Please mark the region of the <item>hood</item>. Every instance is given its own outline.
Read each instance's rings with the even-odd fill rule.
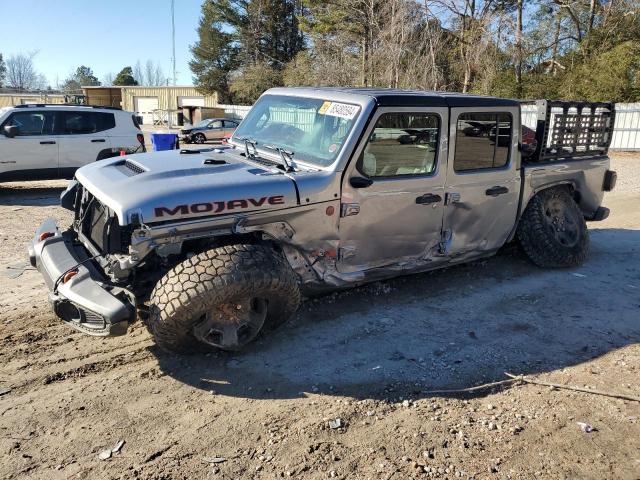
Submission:
[[[217,149],[211,151],[187,154],[175,150],[134,155],[99,161],[80,168],[76,173],[77,180],[101,202],[116,212],[121,226],[130,223],[132,215],[137,214],[145,224],[190,218],[244,214],[249,212],[292,207],[299,204],[295,183],[288,175],[247,163],[236,153]]]

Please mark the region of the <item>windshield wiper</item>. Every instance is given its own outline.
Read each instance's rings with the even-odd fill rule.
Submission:
[[[278,146],[265,144],[264,146],[265,148],[277,151],[280,155],[287,172],[296,172],[295,165],[293,159],[294,152],[290,151]]]
[[[253,159],[257,157],[257,151],[256,144],[257,146],[257,141],[247,137],[243,137],[245,138],[238,138],[238,140],[243,141],[245,146],[245,153],[247,158],[249,158]],[[249,145],[251,145],[253,149],[253,153],[252,154],[249,150]]]

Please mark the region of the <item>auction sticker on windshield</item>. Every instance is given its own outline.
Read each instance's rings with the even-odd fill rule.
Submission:
[[[359,107],[355,105],[346,104],[334,102],[325,101],[318,111],[319,114],[338,117],[351,120],[355,117],[359,109]]]

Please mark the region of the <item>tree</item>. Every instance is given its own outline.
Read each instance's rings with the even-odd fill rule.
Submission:
[[[8,86],[20,91],[35,90],[46,88],[46,78],[41,74],[36,71],[33,63],[33,59],[37,52],[27,54],[21,54],[13,55],[6,60],[6,80]]]
[[[102,84],[105,86],[112,86],[115,78],[113,73],[111,72],[109,72],[105,74],[102,80]]]
[[[239,55],[240,47],[236,33],[227,30],[228,17],[233,11],[229,1],[217,2],[205,1],[202,6],[202,12],[198,28],[198,40],[195,45],[190,47],[193,57],[189,64],[190,68],[194,75],[194,82],[201,92],[207,94],[213,94],[217,92],[220,100],[224,102],[231,102],[231,93],[229,87],[229,74],[240,65]]]
[[[3,56],[0,52],[0,88],[4,85],[4,81],[6,76],[6,65],[3,58]]]
[[[113,81],[113,85],[118,86],[134,86],[139,84],[133,76],[132,67],[128,66],[122,69],[116,76]]]
[[[304,41],[298,25],[298,16],[302,8],[299,0],[207,0],[203,4],[198,30],[198,41],[191,48],[193,59],[189,64],[194,76],[194,82],[200,91],[207,93],[217,92],[221,101],[232,101],[234,92],[255,92],[266,85],[265,80],[270,80],[268,86],[281,85],[282,71],[303,47]],[[264,78],[257,78],[255,73],[260,71],[264,72],[268,75]],[[231,88],[231,80],[242,87]],[[251,99],[244,97],[246,101],[255,101],[255,96]]]
[[[147,60],[145,64],[144,75],[144,81],[143,85],[157,86],[165,83],[166,79],[164,75],[163,71],[159,63],[155,63],[151,60]]]
[[[239,103],[252,103],[266,90],[276,85],[282,85],[282,73],[277,69],[271,66],[266,62],[259,62],[248,66],[243,72],[238,72],[237,76],[231,81],[230,90],[233,95],[234,100]]]
[[[140,60],[138,60],[133,68],[133,70],[132,74],[134,78],[138,85],[144,85],[145,83],[144,72]]]
[[[82,86],[97,86],[102,85],[98,79],[93,73],[92,69],[83,65],[77,68],[76,71],[67,78],[62,85],[62,90],[71,93],[79,93]]]

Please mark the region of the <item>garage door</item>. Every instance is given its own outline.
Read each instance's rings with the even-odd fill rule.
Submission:
[[[191,97],[183,96],[179,96],[178,99],[178,106],[181,107],[191,106],[198,107],[204,107],[205,105],[204,96],[189,96]]]
[[[153,111],[158,109],[159,102],[158,101],[158,97],[134,97],[134,104],[136,113],[141,116],[143,120],[143,124],[148,125],[153,125]]]

